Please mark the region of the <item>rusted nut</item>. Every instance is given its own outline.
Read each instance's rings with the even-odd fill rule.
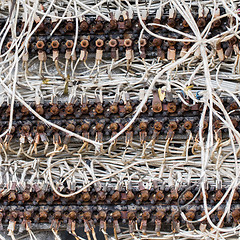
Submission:
[[[31,215],[32,215],[30,211],[24,211],[24,218],[28,220],[31,219]]]
[[[150,217],[150,213],[148,211],[144,211],[142,215],[142,219],[144,220],[148,220]]]
[[[22,128],[23,131],[25,132],[29,132],[31,129],[29,125],[25,124]]]
[[[188,28],[189,26],[189,25],[185,19],[184,19],[182,23],[182,25],[184,28]]]
[[[57,49],[59,46],[60,45],[58,41],[57,40],[53,40],[51,43],[51,45],[53,49]]]
[[[36,111],[39,115],[43,115],[44,114],[44,110],[42,105],[37,105],[36,107]]]
[[[190,191],[188,191],[184,194],[183,199],[186,201],[190,201],[193,197],[193,193]]]
[[[168,18],[167,25],[173,28],[174,27],[176,22],[174,18]]]
[[[140,42],[140,46],[142,47],[146,46],[147,42],[146,39],[141,39]]]
[[[232,215],[234,222],[239,222],[240,218],[240,210],[239,209],[235,209],[232,213]]]
[[[165,214],[163,211],[159,210],[158,212],[157,210],[156,217],[158,220],[162,220],[164,218]]]
[[[11,202],[15,201],[16,200],[16,196],[15,192],[11,191],[8,196],[8,201]]]
[[[12,42],[10,40],[9,43],[8,41],[6,45],[7,49],[11,49],[10,48],[12,44]]]
[[[81,127],[82,129],[82,131],[88,131],[90,127],[88,123],[83,123]]]
[[[106,212],[104,211],[100,211],[98,215],[98,218],[101,220],[105,220],[107,216]]]
[[[41,49],[43,49],[45,45],[43,41],[37,41],[36,45],[37,49],[43,50]]]
[[[66,127],[66,129],[72,132],[76,131],[75,130],[75,125],[71,123],[69,123]]]
[[[139,127],[141,131],[146,131],[147,129],[147,123],[145,122],[140,122]]]
[[[95,46],[99,48],[103,47],[104,43],[105,42],[101,39],[97,39],[95,43],[97,45]]]
[[[152,44],[156,47],[160,47],[162,44],[162,40],[158,38],[154,38]]]
[[[132,40],[130,39],[125,39],[124,42],[124,46],[127,47],[131,47],[132,45]]]
[[[172,189],[170,194],[170,198],[175,201],[177,200],[179,196],[177,190],[176,189]]]
[[[83,40],[82,40],[80,44],[82,48],[87,48],[89,45],[89,41],[85,39]]]
[[[128,201],[132,201],[135,197],[135,196],[131,190],[130,189],[127,193],[127,199]]]
[[[42,133],[45,131],[45,126],[43,124],[39,124],[37,127],[37,132]]]
[[[215,197],[216,201],[220,201],[222,199],[223,195],[224,195],[220,189],[216,191]]]
[[[82,195],[82,199],[85,203],[86,202],[90,201],[91,197],[89,193],[88,192],[84,192]]]
[[[109,127],[110,127],[111,131],[114,132],[118,130],[118,124],[116,123],[111,123]]]
[[[192,129],[192,122],[191,121],[187,121],[184,123],[184,127],[187,131],[188,130]]]
[[[120,199],[120,192],[119,191],[115,191],[111,197],[112,201],[115,202],[119,201]]]
[[[73,48],[74,43],[73,42],[72,40],[67,40],[66,42],[66,46],[68,49]]]
[[[88,221],[92,220],[91,219],[92,214],[90,213],[92,212],[88,211],[83,213],[83,218]]]
[[[120,211],[114,211],[112,214],[112,218],[115,220],[117,220],[121,218],[121,214]]]
[[[50,110],[51,114],[56,115],[59,113],[59,109],[57,105],[58,104],[53,104]]]
[[[102,105],[103,104],[97,104],[97,107],[96,105],[95,111],[99,114],[103,113],[104,109]]]
[[[192,221],[195,217],[195,212],[192,210],[191,210],[187,212],[186,215],[187,220]]]
[[[22,195],[24,201],[28,201],[30,198],[31,197],[29,192],[23,192]]]
[[[104,124],[100,123],[97,123],[96,126],[96,131],[100,131],[99,132],[103,131],[104,127]]]
[[[175,130],[176,130],[178,126],[176,122],[174,121],[170,121],[169,126],[170,129],[174,131]]]
[[[67,31],[72,31],[74,28],[73,22],[69,21],[68,21],[65,27]]]
[[[239,199],[239,193],[235,190],[234,194],[233,195],[233,201],[235,201]]]
[[[134,220],[135,218],[136,217],[134,212],[131,211],[127,213],[127,219],[130,220]]]
[[[47,219],[48,215],[49,214],[45,211],[40,211],[39,216],[40,219]]]
[[[65,113],[68,115],[74,114],[73,113],[74,111],[73,104],[68,104],[65,109]]]
[[[69,218],[73,220],[77,218],[77,215],[75,211],[71,211],[68,216]]]
[[[141,193],[141,200],[143,201],[147,201],[149,198],[149,191],[145,189],[146,190],[142,190]]]
[[[198,19],[197,24],[199,28],[205,27],[206,23],[206,22],[205,18],[201,17],[199,18]]]
[[[111,39],[109,42],[109,46],[113,48],[117,46],[118,43],[116,39]]]
[[[89,27],[88,22],[87,24],[87,20],[86,22],[85,20],[81,22],[80,25],[80,29],[83,31],[87,31]]]
[[[159,192],[158,190],[155,196],[157,201],[162,201],[164,199],[164,195],[163,191],[159,190]]]
[[[161,20],[156,18],[153,20],[154,25],[155,24],[161,24]],[[159,28],[159,26],[155,25],[152,26],[155,28]]]
[[[160,122],[155,122],[154,125],[154,129],[157,131],[161,131],[162,127],[162,123]]]
[[[171,102],[167,104],[167,111],[170,113],[174,113],[176,111],[177,107],[175,103],[173,102]]]

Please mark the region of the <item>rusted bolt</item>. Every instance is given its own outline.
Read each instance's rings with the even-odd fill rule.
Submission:
[[[186,130],[190,130],[192,127],[192,122],[191,121],[187,121],[184,123],[184,127]]]
[[[30,198],[30,193],[28,192],[23,192],[22,196],[24,201],[28,201]]]
[[[141,39],[140,42],[140,46],[142,47],[146,46],[147,42],[146,39]]]
[[[90,201],[91,197],[89,193],[88,192],[84,192],[82,195],[82,199],[85,203],[86,202]]]
[[[116,220],[120,219],[121,218],[121,214],[120,211],[114,211],[112,214],[113,219]]]
[[[110,126],[111,131],[114,132],[118,130],[118,124],[116,123],[111,123]]]
[[[90,211],[86,211],[88,212],[84,212],[83,217],[85,220],[90,221],[91,219],[91,217],[92,215]]]
[[[28,220],[31,219],[31,215],[32,215],[30,211],[24,211],[24,218]]]
[[[177,129],[177,123],[174,121],[170,121],[169,126],[170,129],[174,131],[175,130]]]
[[[66,42],[66,46],[68,49],[73,48],[74,43],[73,42],[72,40],[67,40]]]
[[[216,191],[215,197],[216,201],[220,201],[222,199],[223,195],[222,191],[219,189]]]
[[[95,109],[98,114],[104,113],[103,112],[104,110],[102,104],[97,104],[96,108]]]
[[[75,211],[71,211],[68,216],[69,218],[73,220],[77,218],[77,215]]]
[[[155,102],[152,106],[153,112],[158,113],[162,111],[162,106],[160,102]]]
[[[191,191],[187,191],[184,195],[183,197],[186,201],[190,201],[193,197],[193,193]]]
[[[105,42],[101,39],[97,39],[95,43],[97,45],[95,46],[99,48],[103,47],[104,43]]]
[[[89,41],[87,40],[82,40],[80,44],[82,48],[87,48],[89,45]]]
[[[124,46],[127,47],[131,47],[132,45],[132,40],[130,39],[125,39],[124,42]]]
[[[87,22],[85,21],[86,20],[82,21],[80,25],[80,29],[83,31],[87,31],[89,26]]]
[[[16,196],[15,192],[11,191],[8,196],[8,201],[10,201],[11,202],[16,200]]]
[[[111,39],[109,42],[109,46],[113,48],[114,47],[116,47],[118,42],[117,41],[116,39]]]
[[[66,127],[66,129],[72,132],[76,131],[75,130],[75,125],[71,123],[69,123]]]
[[[197,22],[198,27],[200,28],[205,27],[206,23],[206,22],[205,18],[201,17],[200,17]]]
[[[59,46],[59,42],[57,40],[53,40],[51,43],[51,45],[53,49],[57,49]]]
[[[162,127],[162,123],[160,122],[155,122],[154,125],[154,129],[157,131],[161,131]]]
[[[187,212],[186,215],[187,220],[192,221],[195,217],[195,212],[192,210],[191,210]]]
[[[111,197],[111,198],[113,202],[118,202],[116,201],[120,200],[120,192],[119,191],[115,191]]]
[[[162,201],[164,199],[164,195],[163,191],[159,190],[158,192],[157,190],[156,196],[155,194],[156,197],[157,202],[158,201]]]
[[[8,41],[6,45],[7,49],[11,49],[10,48],[12,44],[12,42],[10,40],[9,43]]]
[[[154,38],[152,43],[154,43],[152,44],[156,47],[160,47],[162,44],[162,40],[158,38]]]
[[[132,191],[129,190],[127,193],[127,199],[128,201],[132,201],[135,197]]]
[[[45,45],[43,41],[37,41],[36,45],[37,49],[41,49],[42,50],[43,49]]]
[[[83,131],[88,131],[90,126],[89,125],[88,123],[83,123],[83,125],[81,127]]]
[[[53,104],[50,110],[50,111],[53,115],[57,115],[59,113],[59,109],[57,105],[58,104]]]
[[[103,131],[104,127],[104,124],[100,123],[97,123],[96,126],[96,130],[100,132]]]
[[[147,130],[147,123],[145,122],[140,122],[139,127],[141,131],[143,131]]]
[[[175,103],[173,102],[171,102],[167,104],[167,111],[170,113],[174,113],[176,111],[177,107]]]
[[[65,27],[67,31],[72,31],[74,28],[74,26],[72,22],[70,21],[68,21]]]
[[[176,200],[177,200],[179,195],[178,194],[177,190],[176,189],[172,189],[170,195],[171,199],[175,201]]]
[[[127,216],[128,220],[134,220],[135,218],[136,217],[134,212],[131,211],[127,213]]]
[[[65,113],[69,115],[73,114],[74,111],[73,104],[71,104],[71,103],[67,105],[65,109]]]

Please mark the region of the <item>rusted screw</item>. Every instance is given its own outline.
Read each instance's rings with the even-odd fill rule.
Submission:
[[[179,195],[178,194],[177,190],[176,189],[172,189],[170,195],[171,199],[175,201],[177,200]]]
[[[192,221],[195,217],[195,212],[192,210],[188,211],[186,214],[186,218],[190,221]]]
[[[74,111],[73,104],[68,104],[65,109],[65,113],[69,115],[73,114]]]
[[[68,216],[69,218],[73,220],[77,218],[77,215],[75,211],[71,211]]]
[[[148,190],[144,189],[146,190],[142,190],[141,193],[141,200],[143,201],[147,201],[149,198],[149,194]]]
[[[70,21],[68,22],[67,22],[66,26],[65,26],[67,31],[72,31],[74,27],[73,23]]]
[[[80,29],[83,31],[87,31],[89,26],[87,22],[85,21],[86,20],[82,21],[80,25]]]
[[[140,122],[139,127],[141,131],[145,131],[147,128],[147,123],[145,122]]]
[[[96,126],[96,130],[100,132],[103,131],[104,127],[104,124],[100,123],[97,123]]]
[[[59,113],[59,109],[57,105],[58,104],[53,104],[50,110],[50,111],[53,115],[57,115]]]
[[[169,124],[169,128],[173,130],[173,131],[177,129],[177,123],[175,121],[171,121]]]
[[[127,213],[127,216],[128,220],[134,220],[135,218],[136,217],[134,212],[131,211]]]
[[[162,127],[162,123],[160,122],[155,122],[154,125],[154,129],[157,131],[161,131]]]
[[[111,123],[110,126],[111,131],[114,132],[118,130],[118,124],[116,123]]]
[[[114,114],[116,114],[118,112],[118,108],[117,104],[112,104],[110,107],[110,112]]]
[[[44,114],[44,110],[42,105],[37,105],[36,107],[36,111],[39,115],[43,115]]]
[[[152,43],[154,43],[152,44],[156,47],[160,47],[162,44],[162,40],[158,38],[154,38]]]
[[[120,211],[114,211],[112,214],[113,219],[116,220],[120,219],[121,218],[121,214]]]
[[[198,27],[201,28],[205,26],[206,25],[206,21],[205,18],[201,17],[200,17],[197,22]]]
[[[39,216],[40,219],[47,219],[48,215],[49,214],[45,211],[40,211]]]
[[[118,202],[116,201],[120,200],[120,192],[119,191],[115,191],[111,197],[111,198],[113,202]]]
[[[95,109],[98,114],[104,113],[103,112],[104,110],[102,104],[97,104],[96,108]]]
[[[71,123],[69,123],[66,127],[66,129],[72,132],[76,131],[75,130],[75,125]]]
[[[99,219],[104,220],[106,219],[107,215],[105,211],[100,211],[98,215]]]
[[[193,197],[193,193],[191,191],[187,191],[184,195],[183,197],[186,201],[190,201]]]
[[[142,215],[142,219],[144,220],[148,220],[150,217],[150,213],[148,211],[144,211]]]
[[[90,221],[91,219],[91,217],[92,215],[90,211],[86,211],[88,212],[84,212],[83,217],[85,220]]]
[[[186,130],[190,130],[192,127],[192,122],[191,121],[187,121],[184,123],[184,127]]]
[[[156,194],[156,200],[158,201],[162,201],[164,199],[164,195],[163,191],[159,190]]]
[[[11,202],[16,200],[16,194],[12,191],[11,191],[8,196],[8,201]]]
[[[128,201],[132,201],[135,197],[132,191],[129,190],[127,193],[127,199]]]
[[[22,196],[24,201],[28,201],[30,198],[30,193],[28,192],[23,192]]]
[[[32,215],[30,211],[25,211],[24,214],[24,218],[28,220],[31,219],[31,215]]]
[[[167,111],[170,113],[174,113],[176,111],[177,107],[175,103],[171,102],[167,104]]]
[[[81,127],[83,131],[88,131],[90,126],[88,125],[90,124],[84,123],[83,124]]]
[[[90,201],[91,197],[89,193],[88,192],[84,192],[82,195],[82,199],[85,203],[86,202]]]

